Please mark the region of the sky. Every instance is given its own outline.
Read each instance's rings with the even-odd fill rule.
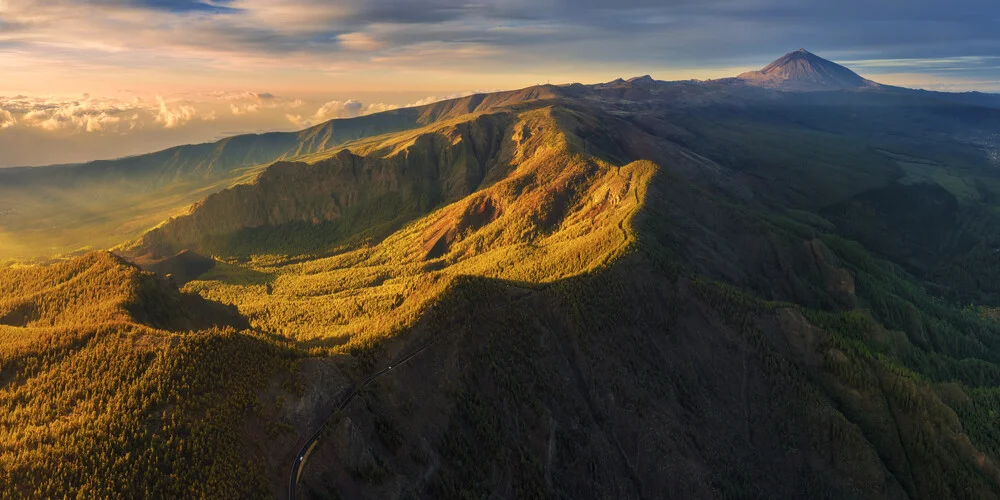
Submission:
[[[720,78],[759,68],[787,52],[803,47],[882,83],[948,91],[1000,91],[1000,2],[989,0],[612,0],[0,0],[0,167],[75,162],[143,153],[183,143],[205,142],[240,133],[299,129],[333,118],[355,116],[477,92],[524,87],[540,83],[600,82],[646,74],[662,80]]]

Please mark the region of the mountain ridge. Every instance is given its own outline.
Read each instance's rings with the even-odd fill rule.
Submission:
[[[355,118],[334,120],[299,131],[236,136],[211,143],[180,146],[145,155],[70,165],[0,169],[0,257],[19,258],[72,254],[81,251],[110,248],[139,236],[167,219],[185,214],[192,204],[234,185],[250,182],[274,161],[318,161],[351,144],[372,143],[376,137],[417,128],[463,116],[538,101],[575,100],[604,101],[622,108],[647,106],[697,109],[723,105],[757,106],[774,99],[770,92],[813,93],[817,90],[877,93],[895,96],[906,95],[975,107],[1000,108],[1000,96],[974,93],[954,94],[912,90],[875,84],[841,66],[802,50],[785,55],[763,70],[724,80],[659,82],[648,75],[598,84],[540,85],[512,91],[470,95],[418,107],[393,110]],[[39,226],[52,229],[42,233]]]
[[[17,408],[0,421],[0,470],[12,472],[0,487],[5,496],[51,497],[71,488],[96,496],[195,497],[281,495],[306,437],[321,435],[296,480],[305,496],[358,498],[648,498],[667,492],[692,498],[990,498],[999,495],[1000,325],[992,318],[1000,301],[1000,271],[995,254],[1000,235],[1000,173],[988,155],[1000,110],[943,103],[916,92],[785,92],[732,81],[641,84],[642,80],[548,88],[449,102],[426,115],[429,124],[361,139],[256,169],[249,182],[223,188],[137,240],[133,249],[182,288],[104,254],[55,265],[26,266],[0,275],[4,289],[19,290],[0,329],[0,399]],[[176,304],[186,296],[235,314],[246,323],[190,331]],[[62,285],[45,298],[35,293],[53,274]],[[101,332],[76,340],[96,316]],[[402,366],[400,355],[427,349]],[[340,394],[350,394],[356,403],[338,406]]]
[[[296,132],[280,132],[236,136],[209,143],[179,146],[153,153],[114,160],[102,160],[81,164],[46,167],[18,167],[0,170],[0,258],[19,258],[70,254],[86,249],[107,249],[138,236],[167,219],[185,213],[188,207],[215,192],[250,181],[272,162],[328,153],[352,141],[418,128],[464,115],[536,100],[557,99],[562,91],[555,86],[541,85],[518,90],[473,95],[430,104],[347,119],[337,119]],[[37,227],[48,227],[50,231],[40,232]]]
[[[406,116],[400,119],[408,128],[416,124],[423,125],[462,114],[520,101],[565,97],[564,90],[577,85],[593,88],[626,84],[679,83],[705,83],[718,81],[739,80],[767,87],[783,87],[781,81],[801,79],[811,73],[836,72],[848,83],[838,86],[819,81],[816,89],[883,88],[892,88],[864,78],[847,68],[801,48],[777,59],[761,70],[749,71],[736,76],[719,80],[658,80],[647,74],[626,79],[620,78],[607,82],[592,84],[566,84],[562,85],[540,84],[514,90],[488,93],[478,93],[410,108],[400,108],[352,118],[337,118],[296,131],[241,134],[202,143],[183,144],[156,151],[115,158],[63,164],[28,166],[16,166],[0,168],[0,174],[54,168],[71,169],[131,161],[150,156],[160,157],[180,154],[184,148],[217,149],[231,141],[242,142],[258,138],[269,138],[281,136],[298,136],[300,145],[286,150],[271,161],[304,155],[357,138],[371,136],[388,130],[371,123],[377,117]],[[908,90],[973,98],[979,96],[996,96],[1000,94],[973,91],[956,93],[911,89]],[[359,124],[337,136],[338,124]],[[808,86],[799,88],[791,84],[786,90],[812,90]],[[808,62],[804,67],[792,67],[801,61]],[[246,159],[237,162],[247,164]]]
[[[961,372],[965,355],[997,360],[967,332],[994,340],[998,330],[985,322],[944,334],[928,315],[962,321],[939,311],[909,276],[835,236],[848,216],[824,207],[862,204],[915,164],[878,153],[857,122],[917,141],[928,114],[877,122],[887,111],[870,106],[881,97],[870,92],[796,93],[762,91],[766,98],[696,113],[662,104],[672,92],[705,91],[704,87],[631,88],[627,81],[570,91],[574,98],[497,110],[506,118],[476,113],[434,129],[405,132],[312,164],[282,164],[250,190],[273,193],[283,213],[309,218],[318,200],[307,188],[340,175],[339,161],[355,163],[363,148],[371,157],[419,158],[434,184],[450,185],[482,162],[472,151],[495,157],[496,182],[474,183],[428,207],[389,235],[291,260],[286,256],[303,254],[286,238],[249,237],[240,244],[264,242],[247,255],[219,254],[231,266],[190,281],[185,289],[237,307],[258,329],[275,331],[315,349],[366,353],[367,342],[388,341],[383,363],[427,339],[441,339],[428,357],[404,368],[332,426],[301,477],[303,490],[363,497],[398,496],[390,490],[401,481],[424,497],[487,494],[493,478],[514,467],[512,489],[577,497],[631,497],[651,491],[683,491],[695,496],[737,496],[751,487],[778,496],[888,497],[988,496],[996,491],[989,435],[976,430],[977,415],[894,363],[928,371],[937,382],[960,376],[969,399],[981,373]],[[252,214],[275,205],[230,191],[230,204],[208,207],[196,218],[222,227],[228,214]],[[500,148],[479,147],[462,127],[480,120],[499,121]],[[376,162],[351,172],[360,179],[388,179]],[[980,163],[972,163],[987,190],[997,190],[997,175]],[[412,186],[396,177],[368,194],[405,192]],[[581,457],[609,472],[609,477],[589,477],[579,461],[564,457]],[[323,224],[305,224],[276,234],[329,233]],[[654,472],[698,463],[683,479]],[[905,113],[921,96],[891,95]],[[358,214],[329,214],[370,224],[368,208]],[[923,364],[924,355],[949,368],[942,374]],[[429,480],[420,479],[427,463],[442,464]],[[971,127],[982,122],[959,113],[954,119]],[[266,283],[242,280],[246,271],[258,272]],[[920,196],[918,183],[892,189]],[[936,133],[961,129],[938,119]],[[373,471],[372,478],[355,480],[351,470]],[[295,448],[278,453],[290,464]],[[506,168],[508,153],[521,156]]]

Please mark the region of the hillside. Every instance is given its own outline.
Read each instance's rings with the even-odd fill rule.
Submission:
[[[654,167],[646,161],[616,167],[601,160],[571,153],[572,143],[579,140],[559,128],[582,117],[547,106],[522,112],[515,121],[480,115],[470,124],[459,124],[455,130],[471,130],[474,124],[502,122],[507,129],[485,168],[473,157],[460,155],[458,173],[433,168],[429,179],[422,170],[404,169],[418,174],[425,205],[386,201],[418,190],[390,176],[385,195],[372,186],[365,191],[376,200],[365,207],[333,212],[333,222],[316,224],[303,220],[237,229],[226,238],[227,246],[213,246],[211,238],[190,248],[208,251],[224,259],[216,268],[187,287],[215,300],[237,304],[256,327],[317,345],[366,342],[390,334],[390,330],[408,322],[458,275],[470,274],[507,279],[527,284],[551,281],[596,268],[622,251],[628,240],[624,223],[636,207]],[[302,193],[296,206],[313,210],[307,186],[318,186],[317,176],[325,174],[339,180],[344,169],[319,164],[278,166],[289,171],[278,178],[262,177],[255,183],[218,195],[234,197],[224,205],[208,200],[188,217],[169,222],[148,235],[133,252],[141,256],[159,251],[167,234],[220,234],[234,223],[222,214],[240,212],[232,207],[259,207],[259,192]],[[383,166],[375,162],[367,172],[362,162],[353,173],[358,177],[380,179]],[[337,249],[333,255],[314,254],[319,242]],[[167,254],[181,248],[183,238],[170,238]],[[408,148],[393,158],[424,158]],[[454,191],[433,199],[427,195],[445,187]],[[338,239],[346,227],[355,230],[351,240]],[[269,245],[281,255],[257,253]],[[209,222],[193,231],[186,228],[200,220]],[[388,210],[376,210],[380,203],[389,203]],[[443,144],[460,145],[463,141],[447,140]],[[307,251],[307,257],[289,258]]]
[[[423,109],[407,129],[324,143],[256,170],[243,183],[217,191],[111,254],[0,271],[7,296],[0,299],[2,397],[15,409],[0,425],[0,459],[8,496],[105,495],[242,497],[359,498],[999,498],[1000,434],[994,414],[1000,410],[1000,291],[993,283],[1000,189],[1000,109],[887,87],[818,92],[750,85],[740,81],[668,82],[637,78],[604,84],[538,88],[451,101]],[[137,269],[124,258],[171,276],[168,280]]]
[[[243,418],[267,379],[286,370],[294,357],[284,345],[249,331],[236,332],[247,324],[233,309],[178,291],[174,286],[107,253],[99,253],[49,266],[29,266],[0,270],[5,295],[0,300],[0,400],[6,409],[0,418],[0,490],[5,498],[37,498],[62,496],[71,491],[81,496],[193,496],[259,492],[264,486],[235,454],[223,452],[237,441],[240,429],[233,418]],[[228,373],[225,379],[213,378],[212,373]]]
[[[136,322],[150,327],[168,330],[190,330],[207,328],[213,326],[242,326],[246,323],[234,310],[214,304],[207,303],[192,295],[180,293],[175,284],[163,280],[128,263],[119,257],[102,252],[69,261],[42,267],[31,266],[0,269],[0,279],[5,285],[5,295],[0,301],[0,324],[19,327],[70,327],[83,323],[121,323]]]
[[[337,119],[297,132],[235,136],[213,143],[181,146],[150,154],[78,165],[0,169],[0,259],[60,255],[88,249],[107,249],[137,237],[167,218],[185,213],[190,205],[235,184],[251,180],[265,166],[275,161],[322,153],[356,140],[406,130],[462,115],[526,101],[552,99],[559,95],[556,87],[542,86],[517,91],[474,95],[419,107],[396,110],[350,119]]]
[[[997,495],[997,473],[982,412],[995,368],[990,346],[1000,329],[989,318],[935,303],[921,279],[843,239],[844,226],[823,216],[848,200],[864,200],[870,190],[924,185],[890,148],[948,161],[951,173],[965,169],[989,194],[997,179],[980,145],[955,136],[927,151],[914,146],[928,133],[910,119],[940,115],[935,135],[995,124],[996,112],[959,109],[914,110],[912,95],[844,95],[836,109],[810,97],[789,96],[785,102],[745,100],[739,109],[630,106],[639,95],[656,104],[662,88],[608,103],[608,93],[649,82],[635,81],[579,90],[571,102],[522,106],[368,144],[312,164],[280,164],[252,184],[226,192],[145,237],[145,248],[208,250],[225,261],[185,288],[237,306],[254,327],[296,339],[313,353],[348,352],[376,366],[435,338],[430,350],[369,388],[333,425],[303,470],[302,490],[322,497],[337,491],[346,496],[499,496],[641,497],[672,488],[699,496],[833,494],[837,497],[977,497]],[[343,185],[366,185],[365,194],[395,196],[460,186],[425,206],[379,214],[357,196],[358,212],[312,202]],[[418,157],[437,168],[406,179],[385,176],[382,162]],[[496,161],[469,182],[456,184],[444,158],[463,158],[460,180],[484,162],[454,148],[491,152]],[[865,118],[887,138],[843,138],[847,118],[869,109]],[[389,222],[388,235],[358,231],[353,241],[335,229],[358,219],[368,229]],[[305,247],[294,237],[305,231],[329,241]],[[269,207],[268,219],[233,219],[229,214],[253,215],[257,207]],[[504,138],[495,148],[475,147],[473,137]],[[867,105],[877,99],[894,104],[893,115]],[[208,244],[212,235],[227,235],[228,247]],[[295,449],[279,447],[274,456],[290,460]],[[339,179],[313,194],[310,188],[326,178]],[[608,474],[592,478],[585,471],[588,463]],[[959,203],[980,203],[989,198],[978,194]],[[504,472],[516,456],[524,466]],[[397,213],[413,222],[394,226]],[[379,187],[357,179],[388,180]],[[472,460],[480,452],[496,461]]]

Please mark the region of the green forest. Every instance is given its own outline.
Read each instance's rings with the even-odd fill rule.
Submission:
[[[1000,498],[1000,294],[996,284],[1000,202],[1000,172],[970,136],[1000,124],[1000,110],[947,105],[923,94],[878,92],[772,93],[718,84],[621,82],[592,86],[549,86],[467,99],[355,123],[338,134],[321,127],[282,142],[253,168],[220,163],[232,176],[188,180],[211,192],[189,207],[171,199],[161,221],[102,250],[7,262],[0,269],[0,493],[4,498],[284,498],[293,464],[302,468],[291,480],[301,498],[766,498]],[[299,447],[316,432],[321,436],[305,461]]]

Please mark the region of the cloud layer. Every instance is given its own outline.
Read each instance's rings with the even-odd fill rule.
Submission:
[[[50,132],[106,134],[122,135],[134,130],[155,126],[169,129],[182,126],[195,119],[212,120],[215,112],[206,109],[199,113],[193,102],[169,100],[159,97],[152,103],[136,98],[126,101],[118,99],[96,98],[86,94],[82,98],[74,99],[55,97],[17,95],[12,97],[0,96],[0,128],[32,128]]]
[[[467,92],[438,97],[434,96],[403,104],[379,102],[366,104],[356,99],[332,100],[315,106],[300,98],[287,98],[265,93],[248,92],[215,92],[178,99],[168,99],[161,96],[150,102],[137,97],[127,100],[91,97],[88,93],[78,99],[18,95],[11,97],[0,96],[0,129],[15,127],[30,128],[52,132],[85,133],[124,135],[137,130],[159,129],[178,129],[200,121],[215,121],[230,114],[239,122],[246,115],[261,116],[272,122],[274,129],[303,128],[337,118],[351,118],[406,107],[417,106],[471,94]],[[275,117],[283,117],[286,122],[275,123]]]
[[[75,162],[149,152],[179,144],[210,141],[238,134],[297,130],[338,118],[350,118],[404,107],[424,104],[468,94],[464,93],[404,101],[365,103],[355,98],[324,100],[283,96],[268,92],[214,92],[147,99],[136,97],[95,97],[88,94],[73,98],[50,96],[0,96],[0,152],[0,167]]]

